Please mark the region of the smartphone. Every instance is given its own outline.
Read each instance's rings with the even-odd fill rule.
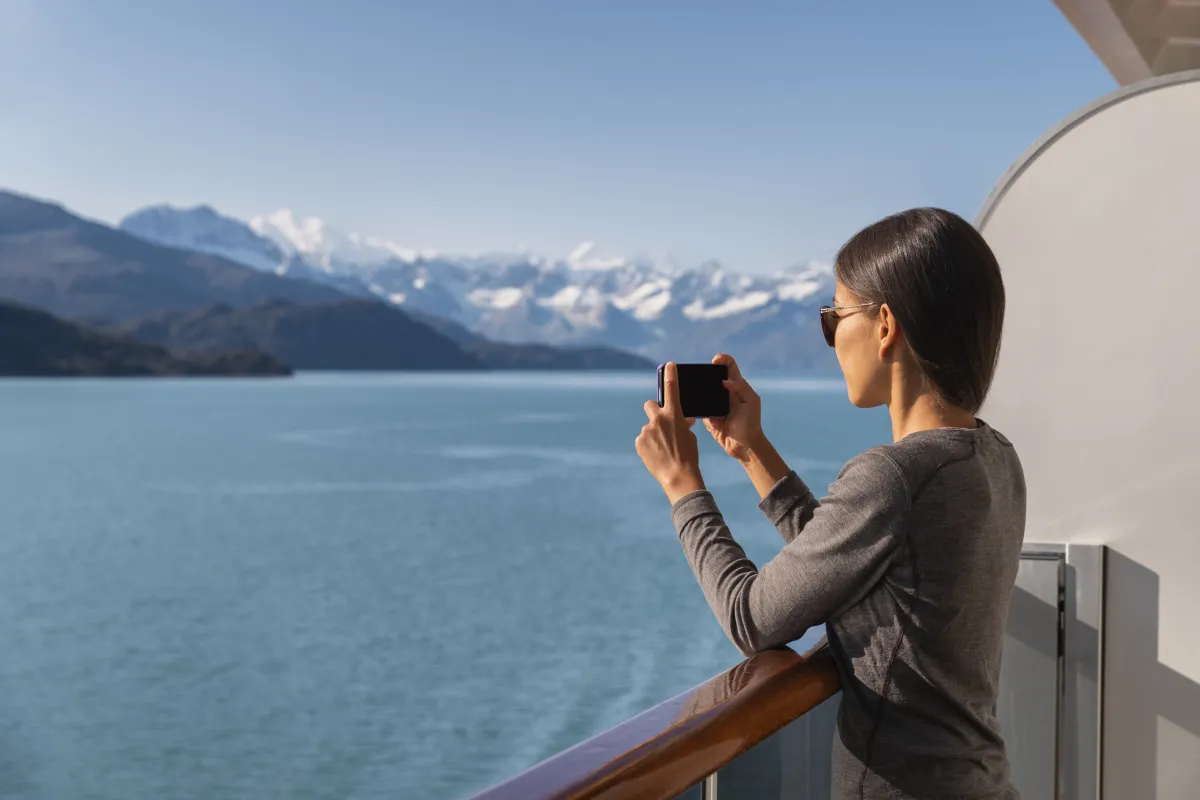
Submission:
[[[726,365],[702,363],[681,363],[677,365],[680,402],[683,416],[695,418],[720,418],[728,415],[730,406],[729,392],[722,383],[728,378],[728,369]],[[660,406],[664,405],[664,380],[665,364],[661,364],[657,372],[658,402]]]

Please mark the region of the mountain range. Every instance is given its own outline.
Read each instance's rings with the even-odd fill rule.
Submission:
[[[130,214],[115,228],[76,216],[59,205],[0,190],[0,297],[181,352],[212,353],[254,347],[301,368],[644,368],[657,360],[706,361],[717,351],[732,352],[744,366],[763,369],[831,369],[835,363],[819,332],[818,306],[834,289],[831,268],[811,262],[768,274],[741,274],[711,260],[686,269],[668,259],[604,256],[589,242],[563,258],[551,259],[525,253],[454,256],[406,248],[380,238],[341,232],[316,218],[301,218],[286,209],[242,221],[207,206],[179,208],[159,204]]]
[[[571,346],[617,348],[652,360],[707,361],[718,351],[732,352],[746,367],[831,369],[836,365],[819,332],[818,308],[833,292],[832,269],[819,263],[800,264],[766,275],[738,273],[712,260],[687,269],[665,259],[604,257],[588,242],[564,258],[550,259],[524,253],[475,256],[451,256],[403,247],[380,238],[340,232],[318,218],[301,218],[286,209],[240,221],[207,206],[182,208],[160,205],[138,210],[120,221],[120,229],[151,243],[218,256],[275,277],[301,278],[352,297],[376,297],[446,332],[448,325],[487,340],[556,347]]]
[[[246,225],[232,224],[214,213],[200,214],[212,224],[207,229],[186,228],[194,243],[172,242],[117,229],[76,216],[59,205],[0,190],[0,298],[67,318],[59,323],[90,328],[87,333],[152,344],[182,358],[214,359],[225,353],[255,351],[302,369],[504,369],[651,368],[648,360],[601,345],[586,348],[536,346],[493,341],[446,319],[408,310],[366,288],[353,276],[334,273],[274,248]],[[146,365],[145,375],[167,370]],[[172,215],[163,215],[158,222],[169,226]]]

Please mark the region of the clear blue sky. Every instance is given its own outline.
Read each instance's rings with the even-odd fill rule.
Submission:
[[[1007,165],[1049,126],[1116,85],[1050,0],[781,1],[631,0],[309,0],[0,0],[0,185],[63,202],[81,213],[111,221],[144,204],[206,202],[241,218],[283,207],[413,247],[469,252],[526,247],[563,256],[582,240],[595,240],[606,253],[671,252],[688,261],[713,256],[746,270],[770,269],[808,258],[827,259],[856,228],[901,207],[934,203],[971,217]]]

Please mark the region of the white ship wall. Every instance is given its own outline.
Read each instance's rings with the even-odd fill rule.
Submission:
[[[981,415],[1013,440],[1024,462],[1029,490],[1028,540],[1109,545],[1105,632],[1105,693],[1102,785],[1109,800],[1193,800],[1200,795],[1200,151],[1200,71],[1174,74],[1123,88],[1073,116],[1029,150],[1002,179],[976,220],[1003,267],[1008,299],[1002,355],[994,389]]]

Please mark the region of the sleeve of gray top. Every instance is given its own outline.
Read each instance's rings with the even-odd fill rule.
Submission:
[[[786,543],[790,542],[799,534],[812,518],[818,503],[809,488],[794,471],[790,471],[785,477],[778,481],[758,506],[775,526]]]
[[[680,499],[673,508],[673,520],[687,558],[713,612],[734,644],[746,655],[787,644],[862,598],[881,578],[905,537],[910,503],[908,486],[898,466],[885,454],[870,450],[847,463],[826,497],[812,509],[812,516],[775,558],[758,570],[733,538],[710,492],[694,492]]]

